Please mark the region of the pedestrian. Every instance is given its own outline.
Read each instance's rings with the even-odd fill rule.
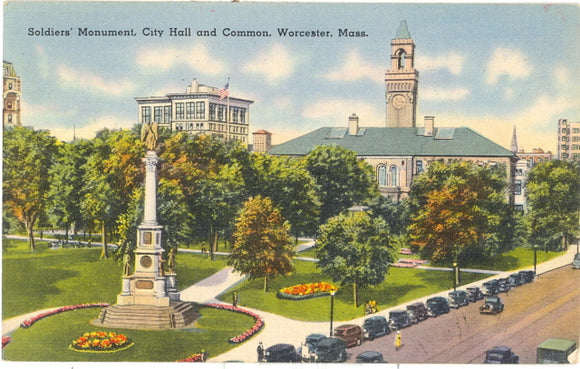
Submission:
[[[260,341],[258,346],[257,349],[258,362],[262,362],[264,358],[264,348],[262,342]]]
[[[301,345],[300,353],[303,362],[310,362],[311,356],[310,349],[308,345],[304,342]]]
[[[235,292],[233,294],[233,303],[232,303],[234,307],[236,307],[239,301],[238,294],[239,293]]]
[[[395,338],[395,348],[397,352],[401,347],[402,345],[402,339],[401,332],[398,330],[397,330]]]
[[[206,351],[204,350],[206,349],[202,349],[201,354],[201,360],[202,362],[206,362],[208,355]]]

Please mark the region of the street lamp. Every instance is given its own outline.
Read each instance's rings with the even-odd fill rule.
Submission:
[[[337,291],[333,290],[331,291],[330,292],[331,297],[330,308],[330,331],[329,336],[332,337],[333,335],[333,319],[334,301],[334,296],[336,292]]]
[[[534,252],[534,277],[537,273],[536,274],[537,261],[537,245],[535,245],[533,246]]]
[[[457,262],[454,262],[453,265],[453,287],[454,291],[456,291],[457,283]]]

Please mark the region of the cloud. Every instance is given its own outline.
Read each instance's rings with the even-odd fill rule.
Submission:
[[[100,76],[84,70],[78,70],[64,64],[61,64],[57,69],[57,74],[60,81],[62,83],[68,88],[92,92],[103,93],[110,95],[119,96],[124,94],[133,90],[135,86],[132,82],[126,79],[119,80],[115,79],[111,80],[107,80]]]
[[[252,60],[243,65],[242,70],[247,73],[255,75],[261,76],[265,79],[267,83],[274,85],[281,81],[285,80],[292,76],[299,61],[299,57],[292,54],[288,48],[280,44],[276,43],[268,50],[263,51]]]
[[[371,81],[383,83],[384,81],[384,66],[380,65],[374,65],[365,61],[358,52],[353,50],[349,52],[343,64],[339,68],[324,75],[324,78],[331,81],[354,81],[366,78],[372,80]]]
[[[456,52],[450,52],[444,55],[435,56],[419,55],[416,57],[415,66],[416,69],[422,71],[433,71],[441,69],[446,69],[455,76],[461,74],[466,57]]]
[[[570,82],[571,78],[571,74],[569,69],[563,66],[559,66],[554,69],[554,74],[556,82],[559,85],[566,85]]]
[[[518,50],[499,47],[495,49],[487,64],[486,83],[489,84],[496,84],[501,76],[506,76],[511,79],[519,79],[528,77],[532,71],[532,67],[529,63],[525,54]]]
[[[454,89],[436,88],[425,88],[421,89],[420,98],[423,100],[439,100],[443,101],[458,100],[462,100],[470,95],[470,90],[466,88],[462,87],[452,88]]]
[[[204,43],[199,43],[190,48],[180,48],[168,47],[150,48],[142,49],[137,56],[136,64],[148,69],[165,71],[179,65],[185,65],[190,67],[197,71],[210,75],[217,75],[225,73],[227,68],[226,64],[210,54],[210,51]]]
[[[316,120],[321,120],[326,124],[330,126],[348,126],[348,116],[354,113],[360,118],[360,127],[369,126],[384,125],[385,120],[384,111],[379,109],[373,104],[367,102],[344,99],[326,99],[315,103],[305,108],[302,114],[304,118]]]

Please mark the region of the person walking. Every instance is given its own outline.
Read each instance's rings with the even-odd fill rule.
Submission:
[[[264,348],[262,342],[260,341],[258,346],[257,349],[258,362],[262,362],[264,358]]]
[[[395,350],[397,351],[401,348],[402,344],[402,339],[401,332],[398,330],[397,330],[395,338]]]

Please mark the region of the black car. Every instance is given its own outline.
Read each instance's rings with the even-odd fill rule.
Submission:
[[[345,341],[339,338],[332,337],[328,337],[321,340],[318,344],[316,353],[314,356],[316,362],[322,362],[326,363],[335,362],[344,362],[347,358],[346,345]]]
[[[313,334],[308,335],[305,340],[305,342],[308,347],[310,352],[315,353],[319,342],[323,339],[328,337],[326,335],[317,333],[313,333]]]
[[[503,311],[504,307],[504,305],[500,297],[496,296],[485,297],[484,303],[480,306],[480,313],[495,314],[497,314]]]
[[[385,363],[384,359],[382,354],[374,351],[366,351],[364,352],[359,354],[356,358],[356,362],[359,363]]]
[[[466,291],[460,290],[455,290],[457,291],[453,291],[449,292],[449,306],[453,308],[458,308],[462,306],[467,306],[469,303],[468,295],[467,295]]]
[[[296,350],[294,346],[289,344],[282,343],[280,344],[276,344],[267,348],[265,351],[265,358],[266,362],[300,362],[301,359]]]
[[[519,356],[513,353],[509,347],[505,346],[498,346],[491,349],[486,352],[486,357],[484,363],[489,364],[519,364]]]
[[[525,283],[529,283],[533,282],[535,278],[535,274],[534,271],[531,271],[527,270],[525,271],[520,271],[519,273],[525,281]]]
[[[482,291],[485,296],[489,296],[498,294],[499,292],[499,284],[498,280],[494,279],[483,283],[482,287]]]
[[[511,286],[508,278],[499,278],[498,281],[499,292],[508,292],[511,288]]]
[[[386,318],[382,316],[372,316],[374,317],[366,318],[362,326],[364,337],[369,340],[373,340],[377,337],[389,334],[391,330],[390,329],[388,322]]]
[[[484,296],[482,292],[479,288],[480,287],[470,287],[466,288],[466,293],[467,291],[469,301],[471,302],[475,302],[484,298]]]
[[[429,299],[426,301],[426,305],[429,312],[430,316],[436,317],[442,314],[450,312],[449,311],[449,304],[447,299],[443,297],[438,296]]]
[[[576,253],[572,264],[573,269],[580,269],[580,253]]]
[[[389,312],[389,325],[392,330],[398,330],[410,326],[412,322],[406,310],[397,310]]]
[[[420,302],[417,302],[406,306],[407,310],[408,311],[412,311],[417,320],[420,321],[427,319],[429,317],[429,313],[424,303]]]
[[[525,284],[525,278],[519,273],[513,273],[508,277],[508,281],[511,287],[517,287],[523,284]]]

